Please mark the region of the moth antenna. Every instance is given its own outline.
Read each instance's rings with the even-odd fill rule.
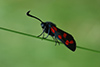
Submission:
[[[25,14],[28,14],[26,15],[34,18],[38,20],[43,23],[45,23],[43,21],[36,17],[29,14],[31,12],[29,11]]]

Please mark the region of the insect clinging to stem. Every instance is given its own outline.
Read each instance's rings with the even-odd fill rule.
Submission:
[[[64,31],[56,27],[56,25],[53,23],[52,22],[44,22],[42,20],[34,16],[31,15],[31,14],[29,14],[30,13],[30,11],[27,12],[27,16],[29,16],[34,18],[38,20],[41,22],[41,26],[43,28],[43,32],[38,37],[40,37],[41,35],[43,35],[44,32],[48,34],[45,38],[47,38],[50,35],[51,37],[53,37],[54,40],[55,40],[56,43],[60,43],[57,41],[60,40],[64,45],[67,46],[70,50],[75,51],[76,50],[76,43],[73,37],[72,37],[72,35],[69,34],[69,33],[67,33]],[[44,38],[44,35],[43,38]],[[57,39],[59,39],[57,40]]]

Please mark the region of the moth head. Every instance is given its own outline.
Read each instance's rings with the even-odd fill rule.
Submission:
[[[45,23],[41,23],[41,27],[43,28],[47,25]]]

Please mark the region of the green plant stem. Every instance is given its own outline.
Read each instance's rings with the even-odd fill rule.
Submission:
[[[13,30],[1,27],[0,28],[2,30],[3,30],[15,33],[27,36],[40,39],[46,40],[52,42],[56,42],[54,40],[48,39],[44,39],[41,37],[37,37],[37,36],[25,33]],[[90,51],[100,53],[100,51],[87,48],[78,46],[76,47],[78,48]],[[62,44],[62,43],[61,42],[61,44]]]

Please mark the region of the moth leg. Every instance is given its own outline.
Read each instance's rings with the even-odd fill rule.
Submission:
[[[43,30],[43,31],[40,35],[36,36],[39,37],[45,32],[46,26]],[[43,36],[44,38],[44,35]]]
[[[46,38],[44,36],[46,35],[43,33],[43,38]]]
[[[60,45],[60,43],[57,38],[55,38],[58,44]]]
[[[56,37],[51,37],[53,38],[55,42],[55,47],[57,44],[57,42],[60,46],[60,43],[57,39]]]
[[[52,37],[55,42],[55,47],[57,44],[57,42],[55,38],[53,37]]]
[[[60,46],[60,43],[56,37],[55,36],[56,44],[57,42]]]
[[[43,33],[42,41],[44,38],[45,34]]]

